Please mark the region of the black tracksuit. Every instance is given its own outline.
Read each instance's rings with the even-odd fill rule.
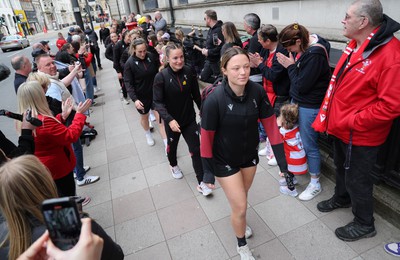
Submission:
[[[113,67],[117,72],[118,73],[123,73],[123,69],[120,63],[121,57],[125,49],[129,47],[129,43],[125,43],[124,40],[120,40],[115,44],[114,48],[113,57]]]
[[[147,51],[146,57],[142,60],[135,56],[130,56],[124,66],[124,83],[128,93],[130,97],[133,101],[140,100],[144,105],[144,110],[138,112],[142,114],[147,114],[152,106],[153,100],[153,83],[155,75],[158,73],[159,63],[158,56],[155,55]]]
[[[165,128],[168,140],[168,145],[167,152],[169,161],[171,166],[177,166],[176,152],[180,135],[182,134],[189,148],[192,160],[193,167],[195,171],[198,182],[203,181],[203,170],[200,155],[200,147],[199,132],[196,120],[196,116],[193,104],[194,101],[200,110],[201,100],[196,74],[189,66],[185,65],[180,71],[174,72],[170,66],[168,66],[156,75],[154,82],[153,99],[155,108],[158,112],[165,123]],[[169,124],[172,120],[176,120],[180,126],[181,133],[173,132],[169,126]]]

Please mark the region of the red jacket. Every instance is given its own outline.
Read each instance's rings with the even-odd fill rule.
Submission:
[[[56,41],[56,45],[59,50],[61,50],[62,46],[68,42],[64,39],[59,39]]]
[[[400,117],[400,41],[394,37],[390,37],[390,26],[395,27],[395,32],[399,29],[400,25],[395,22],[389,18],[382,26],[372,39],[369,45],[364,52],[361,58],[342,73],[342,75],[337,80],[337,86],[331,98],[330,105],[327,116],[328,124],[327,129],[328,133],[337,137],[346,143],[349,143],[350,130],[353,130],[353,144],[359,146],[378,146],[385,142],[391,127],[393,119]],[[380,41],[375,44],[374,41]],[[396,23],[396,27],[392,23]]]
[[[93,54],[91,53],[87,53],[87,55],[84,55],[84,58],[86,67],[89,67],[91,63],[93,56]],[[75,55],[79,61],[79,55],[77,52]]]
[[[35,154],[40,160],[49,170],[54,180],[64,177],[73,171],[76,163],[76,159],[72,147],[72,143],[77,141],[81,134],[86,118],[86,116],[80,113],[76,113],[71,125],[67,127],[61,123],[61,118],[60,114],[55,117],[60,121],[58,121],[51,117],[39,115],[38,118],[43,122],[42,126],[36,128],[36,135],[34,139],[35,143]]]

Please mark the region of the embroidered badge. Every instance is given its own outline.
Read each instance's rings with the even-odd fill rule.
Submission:
[[[355,70],[359,72],[363,74],[367,73],[365,71],[366,67],[367,67],[372,64],[372,61],[369,59],[367,59],[362,62],[363,66],[359,69],[357,69]]]
[[[233,106],[233,104],[229,104],[228,107],[232,112]]]
[[[185,85],[187,84],[185,79],[182,83],[182,85],[186,86]]]

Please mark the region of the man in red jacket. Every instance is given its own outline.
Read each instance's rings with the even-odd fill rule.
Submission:
[[[344,26],[344,35],[351,40],[338,63],[332,77],[331,82],[315,124],[318,121],[330,135],[334,136],[334,160],[336,168],[336,185],[334,194],[331,199],[320,202],[317,206],[319,211],[328,212],[338,208],[351,207],[354,215],[354,220],[343,227],[336,228],[335,234],[338,238],[345,241],[355,241],[360,239],[374,236],[376,232],[374,225],[373,210],[373,183],[370,176],[370,172],[377,159],[378,148],[385,142],[394,119],[400,116],[400,103],[398,99],[400,95],[400,41],[392,35],[400,29],[400,24],[383,14],[383,9],[379,0],[356,0],[348,9],[345,17],[342,22]]]

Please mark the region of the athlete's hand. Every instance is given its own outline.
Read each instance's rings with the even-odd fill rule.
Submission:
[[[136,100],[135,103],[136,108],[139,110],[144,110],[144,106],[142,102],[140,100]]]
[[[169,125],[172,131],[176,132],[181,133],[180,126],[176,120],[173,120],[169,122]]]

